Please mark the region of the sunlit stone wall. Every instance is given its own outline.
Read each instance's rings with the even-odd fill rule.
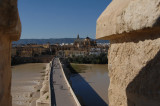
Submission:
[[[109,106],[160,106],[160,92],[159,94],[160,87],[160,83],[159,85],[160,79],[160,0],[113,0],[109,6],[105,10],[101,15],[97,21],[97,25],[96,38],[101,39],[110,40],[110,44],[111,43],[108,55],[109,63],[108,62],[110,80],[109,93]]]

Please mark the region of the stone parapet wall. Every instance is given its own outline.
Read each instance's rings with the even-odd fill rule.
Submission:
[[[12,77],[11,70],[11,41],[17,40],[20,38],[21,30],[21,25],[18,12],[17,5],[17,0],[0,0],[0,57],[1,55],[0,64],[0,106],[10,106],[12,105],[11,90],[11,75]]]
[[[10,51],[11,42],[7,40],[9,39],[4,36],[1,36],[0,39],[0,57],[1,55],[0,64],[0,106],[11,106],[12,99],[11,96],[11,76],[12,76],[11,72],[11,68],[9,67],[11,67],[10,63],[11,65],[10,53],[11,49]]]
[[[110,4],[100,16],[97,21],[96,36],[97,39],[110,39],[116,35],[132,32],[132,31],[136,31],[141,29],[152,28],[156,26],[159,26],[160,20],[159,15],[160,17],[160,1],[158,0],[113,0]]]
[[[36,106],[51,106],[51,100],[50,85],[50,76],[51,66],[52,62],[48,63],[50,64],[47,64],[45,71],[44,80],[42,84],[42,88],[40,90],[40,97],[36,102]]]
[[[160,0],[122,0],[113,0],[112,2],[106,9],[102,14],[97,21],[97,32],[96,37],[99,39],[110,40],[110,46],[108,56],[108,64],[110,81],[110,85],[108,90],[109,92],[108,97],[109,95],[109,106],[160,106],[160,95],[159,91],[160,85],[158,82],[160,82],[160,20],[159,22],[160,16]]]
[[[139,37],[134,37],[130,36],[111,40],[111,47],[110,45],[108,60],[109,58],[109,65],[108,63],[109,69],[110,82],[109,91],[109,100],[110,106],[128,106],[126,105],[133,106],[153,106],[160,105],[160,99],[159,90],[160,84],[156,81],[160,81],[159,77],[160,65],[158,60],[160,57],[160,34],[158,34],[153,36],[151,35],[147,35]]]

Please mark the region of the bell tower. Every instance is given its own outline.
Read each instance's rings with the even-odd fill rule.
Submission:
[[[77,36],[77,39],[79,39],[79,33]]]

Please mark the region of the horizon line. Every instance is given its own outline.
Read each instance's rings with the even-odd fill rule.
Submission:
[[[74,38],[71,37],[71,38],[66,38],[64,37],[64,38],[20,38],[19,40],[21,40],[21,39],[76,39],[76,37]],[[85,39],[85,38],[80,38],[80,39]],[[91,38],[91,39],[94,39],[94,38]],[[98,39],[95,39],[95,40],[98,40]],[[89,38],[90,38],[90,37]]]

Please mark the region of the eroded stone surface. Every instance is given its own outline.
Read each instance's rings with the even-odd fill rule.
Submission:
[[[44,80],[42,84],[42,88],[40,90],[40,96],[38,100],[36,100],[36,106],[49,106],[51,102],[50,99],[50,92],[49,88],[50,90],[49,86],[50,88],[49,83],[50,83],[49,79],[50,73],[49,75],[51,68],[50,64],[52,63],[52,62],[48,64],[47,65],[45,71],[45,75],[44,73],[45,77],[44,75]]]
[[[11,45],[11,41],[16,40],[18,40],[20,36],[21,32],[21,26],[19,17],[18,13],[17,4],[17,0],[0,0],[0,57],[1,55],[0,64],[0,106],[11,106],[11,96],[10,92],[11,88],[11,57],[10,53]]]
[[[112,2],[106,9],[102,14],[97,21],[97,27],[96,38],[101,39],[110,40],[110,45],[108,58],[109,62],[108,66],[109,70],[110,81],[109,92],[109,106],[160,106],[160,95],[159,91],[160,85],[158,82],[160,82],[160,66],[159,62],[160,54],[160,0],[113,0]]]
[[[152,37],[153,35],[146,35],[140,38],[135,37],[131,37],[121,38],[111,41],[111,45],[108,58],[109,58],[109,74],[110,78],[109,95],[109,100],[110,106],[156,106],[160,105],[160,99],[159,90],[160,86],[158,82],[160,81],[160,69],[159,59],[160,57],[160,33],[159,35],[155,35]]]
[[[11,86],[11,71],[10,66],[11,68],[10,63],[11,59],[10,58],[10,52],[11,42],[4,36],[0,36],[0,57],[1,55],[0,64],[0,106],[11,106],[11,96],[10,92]]]
[[[0,3],[0,17],[1,15],[0,20],[0,31],[1,35],[0,36],[3,36],[5,33],[5,36],[9,36],[11,40],[18,40],[20,36],[21,32],[21,25],[18,12],[17,5],[17,0],[1,0]]]
[[[101,38],[105,37],[106,39],[110,39],[114,37],[114,35],[121,34],[127,32],[127,33],[132,31],[139,30],[147,28],[152,28],[158,26],[160,26],[160,0],[113,0],[111,3],[101,15],[98,19],[97,21],[96,38],[100,39]]]

